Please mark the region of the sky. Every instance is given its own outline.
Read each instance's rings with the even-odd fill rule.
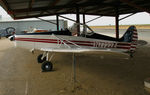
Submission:
[[[138,13],[133,15],[132,16],[120,21],[119,24],[122,25],[128,25],[143,24],[150,24],[150,14],[145,12],[140,12],[142,13]],[[102,17],[96,20],[89,23],[87,23],[87,25],[92,26],[107,25],[115,25],[115,18],[113,17],[108,17],[104,16],[106,17]],[[1,6],[0,9],[0,15],[2,15],[2,19],[5,20],[13,20]],[[86,21],[88,21],[96,17],[99,17],[97,16],[92,16],[86,15]],[[72,14],[67,14],[69,15],[62,15],[68,17],[75,20],[76,18],[76,16]],[[57,18],[54,16],[49,16],[47,17],[41,17],[44,19],[51,19],[53,20]],[[70,26],[74,23],[72,21],[68,21],[68,25]],[[127,15],[122,15],[118,18],[121,18]],[[82,21],[82,15],[80,17],[81,19],[81,23]],[[62,19],[61,17],[60,19]]]

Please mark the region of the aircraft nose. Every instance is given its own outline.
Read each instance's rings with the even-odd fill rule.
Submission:
[[[15,36],[13,35],[9,37],[10,41],[14,41],[15,40]]]

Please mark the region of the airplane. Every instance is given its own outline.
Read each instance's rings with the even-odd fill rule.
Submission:
[[[125,33],[121,38],[117,40],[116,38],[111,37],[104,35],[99,34],[92,31],[89,33],[85,32],[85,34],[80,36],[76,36],[72,35],[73,33],[67,29],[66,30],[56,31],[45,32],[29,33],[24,34],[20,35],[14,35],[10,37],[11,42],[12,41],[15,41],[15,46],[24,48],[29,49],[32,51],[37,50],[43,51],[44,53],[39,55],[37,58],[38,63],[42,63],[41,67],[42,71],[52,71],[53,67],[53,65],[50,61],[53,55],[52,54],[50,58],[49,56],[49,52],[70,52],[74,53],[79,52],[77,53],[84,52],[96,51],[101,52],[99,51],[109,52],[128,53],[132,57],[134,52],[136,51],[138,36],[137,30],[135,26],[130,26]]]

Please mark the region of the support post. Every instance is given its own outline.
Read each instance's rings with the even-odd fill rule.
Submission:
[[[77,6],[76,11],[76,23],[80,23],[80,19],[79,8]],[[80,36],[80,24],[77,24],[77,36]]]
[[[59,16],[57,14],[56,16],[57,24],[56,22],[57,26],[57,31],[59,31]]]
[[[73,76],[73,90],[75,90],[76,77],[76,62],[75,53],[73,53],[72,58],[72,62],[73,60],[72,64]]]
[[[116,14],[115,18],[116,26],[116,38],[118,41],[119,37],[119,17],[118,8],[116,8]]]
[[[85,18],[85,14],[83,14],[83,35],[86,35],[86,28],[85,23],[86,25]]]
[[[75,53],[73,53],[73,78],[74,84],[76,81],[76,62]]]

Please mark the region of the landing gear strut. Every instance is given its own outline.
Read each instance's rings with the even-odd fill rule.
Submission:
[[[133,58],[134,51],[131,50],[130,53],[130,58]]]
[[[53,67],[53,66],[52,62],[50,62],[53,56],[53,53],[49,59],[49,52],[44,52],[44,53],[39,55],[37,58],[38,63],[42,63],[41,68],[43,72],[52,71]]]

